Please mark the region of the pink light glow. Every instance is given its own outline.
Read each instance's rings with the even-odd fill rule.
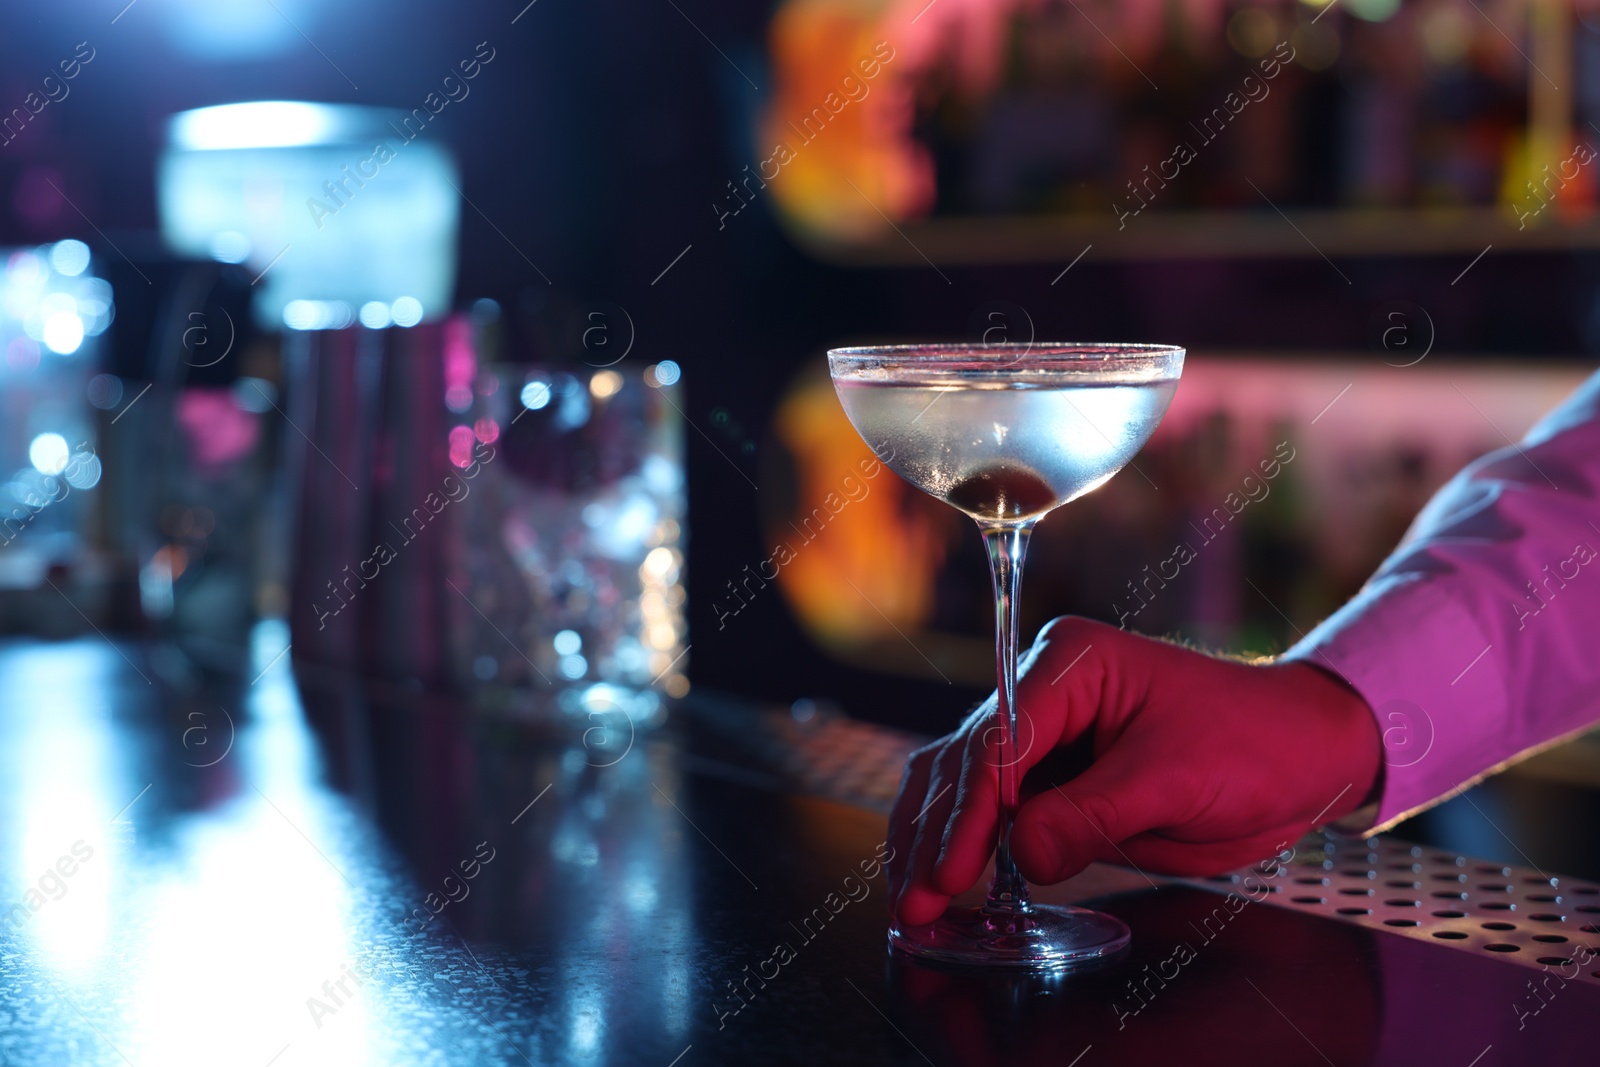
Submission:
[[[465,390],[470,401],[471,387],[476,374],[477,364],[471,341],[472,335],[470,322],[463,316],[452,316],[445,324],[444,378],[447,390]]]
[[[464,469],[472,463],[475,444],[475,436],[472,427],[462,425],[451,428],[448,438],[448,453],[450,462],[456,467]]]
[[[177,423],[183,431],[198,465],[203,469],[213,471],[249,453],[255,446],[259,437],[260,417],[237,407],[230,389],[190,388],[180,393],[176,405]]]

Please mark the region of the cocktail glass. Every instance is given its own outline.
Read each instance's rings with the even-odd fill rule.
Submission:
[[[913,485],[970,515],[978,524],[989,555],[996,607],[997,697],[992,733],[998,773],[999,814],[993,879],[983,905],[954,905],[932,924],[890,927],[891,946],[913,957],[950,964],[1057,972],[1115,954],[1128,946],[1130,931],[1119,919],[1087,908],[1034,903],[1011,855],[1011,832],[1018,806],[1019,754],[1016,704],[1017,604],[1025,552],[1033,526],[1049,512],[1103,484],[1132,459],[1159,424],[1177,387],[1185,354],[1181,347],[1109,343],[1035,344],[901,345],[830,350],[830,371],[842,404],[854,427],[880,459]]]

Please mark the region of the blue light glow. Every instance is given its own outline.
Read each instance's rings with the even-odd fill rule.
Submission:
[[[454,281],[459,213],[458,175],[449,150],[433,139],[408,139],[400,110],[269,99],[208,107],[173,115],[157,178],[163,238],[174,250],[188,256],[240,263],[260,280],[253,293],[253,314],[260,327],[282,329],[288,304],[294,301],[341,301],[353,309],[381,303],[385,314],[367,313],[361,320],[371,328],[416,324],[449,308]]]
[[[28,452],[30,461],[36,470],[47,475],[55,475],[61,473],[67,465],[70,453],[67,441],[58,433],[43,433],[36,436],[30,444]]]
[[[78,276],[88,267],[91,256],[89,247],[81,241],[68,239],[58,242],[50,249],[50,262],[56,272],[64,276]]]
[[[342,301],[319,301],[298,299],[290,301],[284,308],[283,319],[285,325],[295,330],[334,330],[347,328],[355,319],[355,314],[348,304]]]
[[[525,408],[533,410],[541,409],[548,405],[552,396],[552,391],[548,383],[537,380],[531,380],[525,384],[520,393],[520,400]]]
[[[215,235],[211,242],[211,257],[218,261],[232,264],[243,263],[248,257],[251,250],[251,243],[247,235],[237,230],[225,230]]]
[[[255,101],[202,108],[177,114],[171,119],[170,138],[173,147],[195,150],[295,147],[324,144],[336,139],[343,125],[343,109],[335,106],[295,101]]]
[[[362,325],[370,329],[382,329],[388,327],[392,322],[389,306],[381,301],[371,301],[362,305],[359,312],[359,320]]]
[[[422,304],[415,298],[408,296],[402,296],[394,301],[389,309],[395,325],[402,327],[411,327],[416,325],[422,320],[424,311]]]

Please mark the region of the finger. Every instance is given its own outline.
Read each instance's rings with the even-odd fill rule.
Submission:
[[[995,849],[995,833],[1000,815],[1000,760],[1021,763],[1037,741],[1033,730],[1020,731],[1028,745],[1022,754],[1001,745],[1004,726],[998,715],[998,700],[991,696],[979,710],[983,717],[972,717],[963,729],[966,738],[962,761],[962,772],[955,788],[955,809],[950,814],[933,873],[933,887],[952,896],[963,893],[981,878]],[[1019,776],[1027,770],[1019,766]]]
[[[963,748],[958,736],[952,736],[935,758],[922,811],[914,819],[914,834],[907,865],[907,874],[894,910],[897,917],[905,925],[918,925],[935,920],[948,905],[951,895],[940,892],[933,884],[932,873],[944,835],[944,830],[954,805],[954,787],[960,773]]]
[[[1018,813],[1011,838],[1014,857],[1021,872],[1033,882],[1055,883],[1078,873],[1110,846],[1113,852],[1120,842],[1155,828],[1184,821],[1190,791],[1174,781],[1171,770],[1153,771],[1139,755],[1126,746],[1109,750],[1084,773],[1065,785],[1041,792],[1024,804]]]
[[[1045,626],[1019,667],[1017,690],[1017,747],[1001,747],[1005,725],[998,719],[998,702],[992,697],[963,728],[968,742],[967,757],[959,783],[954,811],[942,852],[936,864],[933,885],[954,896],[977,882],[994,849],[999,808],[998,779],[1002,761],[1013,766],[1019,780],[1058,745],[1072,742],[1094,723],[1100,702],[1099,688],[1106,671],[1103,663],[1120,647],[1121,632],[1080,619],[1060,618]],[[1102,649],[1094,653],[1096,641]]]
[[[999,809],[998,790],[998,748],[986,741],[994,735],[993,725],[968,733],[951,814],[945,826],[939,852],[931,876],[931,883],[939,892],[954,896],[964,892],[980,879],[994,850]]]
[[[900,786],[893,804],[889,821],[887,840],[891,850],[885,866],[888,899],[893,902],[898,896],[904,878],[915,830],[913,823],[926,799],[926,792],[935,757],[943,744],[937,743],[913,752],[907,759]]]

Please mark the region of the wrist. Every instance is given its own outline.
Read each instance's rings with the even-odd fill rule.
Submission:
[[[1298,661],[1280,665],[1290,674],[1298,697],[1322,727],[1319,733],[1323,750],[1317,757],[1327,758],[1332,778],[1337,779],[1335,790],[1344,789],[1318,818],[1318,826],[1337,821],[1375,802],[1381,794],[1383,782],[1382,736],[1374,713],[1361,694],[1334,672],[1307,661]]]

